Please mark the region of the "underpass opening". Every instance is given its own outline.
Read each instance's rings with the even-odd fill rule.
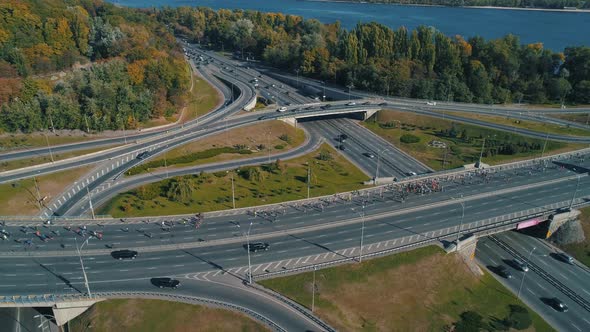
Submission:
[[[365,112],[363,111],[358,111],[360,112],[352,113],[335,114],[323,115],[314,116],[299,118],[297,119],[299,123],[317,121],[329,119],[343,119],[343,118],[363,121]]]

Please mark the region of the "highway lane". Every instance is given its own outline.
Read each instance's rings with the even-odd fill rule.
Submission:
[[[394,177],[399,179],[411,176],[411,172],[418,174],[430,173],[432,170],[367,129],[357,124],[354,120],[345,118],[337,118],[318,121],[306,122],[302,123],[303,126],[313,126],[317,132],[323,133],[324,137],[331,142],[333,146],[337,147],[343,145],[345,149],[339,151],[346,156],[372,177]],[[343,134],[348,136],[345,142],[341,144],[339,137]]]
[[[553,166],[544,170],[541,167],[500,172],[486,177],[477,176],[464,179],[441,179],[437,183],[444,191],[421,194],[401,194],[398,189],[383,192],[383,198],[374,196],[365,198],[359,197],[351,201],[339,199],[332,204],[321,206],[323,221],[318,221],[316,216],[304,221],[303,226],[321,222],[333,222],[350,214],[348,208],[357,204],[360,199],[372,199],[375,203],[367,207],[367,215],[416,207],[437,202],[447,201],[454,197],[459,197],[463,195],[465,199],[472,195],[495,192],[499,190],[520,186],[524,186],[574,175],[576,173]],[[105,225],[101,228],[89,222],[88,227],[94,230],[104,232],[104,243],[116,242],[117,246],[129,244],[135,246],[139,244],[121,242],[121,238],[127,238],[144,243],[160,243],[149,239],[143,234],[125,234],[120,229],[128,225]],[[249,217],[242,212],[237,215],[228,215],[217,217],[209,217],[199,230],[198,234],[208,234],[209,226],[214,234],[225,228],[225,237],[231,237],[234,230],[231,221]],[[282,214],[277,217],[287,225],[293,220],[294,226],[302,225],[297,218],[301,218],[303,209],[307,213],[318,213],[319,206],[305,206],[295,202],[284,204],[281,209],[273,215]],[[55,241],[43,243],[33,235],[26,235],[16,227],[6,227],[13,235],[13,239],[22,238],[33,238],[33,242],[42,246],[43,250],[50,248],[57,249],[58,243],[62,244],[71,249],[74,242],[61,242],[58,236]],[[192,234],[186,235],[189,231],[180,227],[172,229],[170,237],[176,236],[175,241],[183,242],[180,237],[186,242],[195,240]],[[480,207],[484,207],[495,213],[501,212],[501,206],[489,199],[482,201]],[[129,226],[132,230],[138,228],[144,228],[149,232],[161,234],[160,225],[138,225]],[[3,241],[0,246],[12,250],[23,249],[25,245],[11,242]],[[55,230],[67,236],[68,232],[64,232],[61,226],[48,226],[40,231],[45,234]],[[576,180],[569,180],[562,184],[570,188],[562,190],[570,195],[577,185]],[[155,219],[173,221],[177,224],[183,216],[171,216]],[[537,191],[537,196],[551,193],[555,190],[550,188],[545,191]],[[584,176],[580,181],[580,187],[587,181],[588,177]],[[590,161],[586,161],[580,166],[590,166]],[[182,230],[181,234],[174,234],[177,229]],[[402,195],[406,196],[402,204],[401,200]],[[508,207],[512,206],[514,202],[509,202]],[[262,211],[259,217],[263,217]],[[480,211],[473,214],[478,215]]]
[[[517,270],[505,262],[512,262],[514,257],[499,247],[493,242],[485,238],[479,240],[477,248],[476,256],[482,265],[494,267],[501,264],[508,267],[514,277],[510,279],[505,279],[492,272],[492,275],[510,289],[513,293],[517,294],[524,276],[525,280],[521,293],[521,297],[524,302],[541,315],[554,327],[561,331],[584,331],[590,329],[590,322],[587,311],[575,302],[555,288],[553,285],[532,271],[527,272],[525,278],[525,273]],[[543,246],[539,246],[535,251],[531,257],[535,262],[545,261],[548,265],[554,265],[557,263],[553,258],[546,256],[547,251]],[[569,311],[564,313],[557,311],[547,304],[547,299],[558,297],[562,301],[569,307]],[[518,251],[527,258],[530,250],[527,252]],[[563,266],[561,271],[572,270],[570,268]],[[499,235],[499,237],[505,239],[507,235]],[[520,240],[529,241],[517,235]],[[513,237],[515,234],[508,234],[508,237]],[[569,282],[565,285],[572,285],[575,283]]]
[[[156,250],[166,250],[157,246],[206,241],[234,242],[241,231],[236,225],[247,225],[252,221],[256,226],[256,234],[283,232],[297,233],[316,232],[324,237],[327,229],[337,234],[337,229],[343,227],[354,233],[358,231],[358,225],[362,220],[358,217],[362,210],[363,201],[355,200],[349,203],[345,202],[336,203],[323,209],[315,208],[285,208],[285,213],[272,218],[260,214],[256,217],[245,215],[228,216],[217,218],[208,218],[198,230],[191,226],[175,223],[170,232],[163,232],[159,224],[107,225],[100,227],[88,225],[88,229],[105,232],[102,241],[91,239],[87,249],[104,250],[106,245],[115,244],[115,249],[147,247],[153,246]],[[376,227],[375,233],[380,233],[381,221],[385,221],[387,225],[396,227],[390,233],[398,231],[403,233],[408,231],[425,234],[431,231],[457,226],[460,222],[461,207],[458,202],[448,197],[458,197],[457,188],[445,188],[446,198],[441,205],[427,206],[442,201],[433,195],[412,195],[407,197],[403,203],[397,202],[398,197],[376,197],[364,202],[364,213],[367,220],[366,234],[371,234],[372,227]],[[492,200],[488,197],[474,198],[464,197],[465,211],[464,225],[509,213],[547,205],[557,201],[569,201],[573,192],[578,186],[575,180],[567,180],[563,182],[510,192],[498,195]],[[27,247],[28,251],[46,252],[50,250],[72,252],[75,247],[75,238],[81,243],[85,239],[55,226],[40,230],[47,232],[51,229],[60,230],[61,235],[52,241],[45,243],[34,239],[36,247]],[[25,249],[23,245],[3,241],[3,250],[19,252]],[[577,198],[590,194],[590,189],[584,188],[590,182],[590,178],[585,177],[577,193]],[[467,194],[480,194],[480,188],[475,187]],[[337,222],[354,219],[352,223],[343,226]],[[122,232],[122,227],[129,227],[129,232]],[[148,238],[143,234],[152,233],[154,237]],[[206,242],[201,242],[202,248],[210,245]],[[14,233],[14,237],[21,236]]]

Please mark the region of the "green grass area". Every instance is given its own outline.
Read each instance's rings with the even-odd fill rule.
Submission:
[[[585,241],[580,243],[570,244],[562,246],[562,249],[570,254],[582,263],[589,267],[590,267],[590,207],[586,207],[580,210],[582,213],[579,218],[583,228],[585,236]]]
[[[158,300],[117,299],[99,302],[69,323],[70,332],[82,332],[86,331],[107,332],[117,331],[134,332],[188,331],[204,331],[208,332],[227,331],[241,331],[245,332],[256,331],[269,331],[266,327],[244,315],[227,310],[208,308],[203,306]]]
[[[13,150],[30,148],[47,147],[47,140],[48,140],[50,146],[87,141],[100,138],[100,137],[92,135],[75,135],[71,134],[57,135],[52,133],[47,135],[47,139],[44,135],[37,133],[32,134],[3,134],[0,138],[0,152]]]
[[[471,119],[475,119],[508,126],[518,128],[532,130],[537,132],[572,136],[590,136],[590,130],[586,130],[578,128],[574,128],[567,126],[563,126],[535,121],[518,119],[503,115],[495,116],[467,112],[445,111],[445,114],[453,115]]]
[[[0,162],[0,171],[4,171],[16,169],[51,162],[51,156],[47,155],[48,156],[43,156],[34,158],[22,159],[11,161]],[[103,147],[62,153],[53,153],[53,160],[55,161],[62,160],[95,152],[103,150],[113,148],[119,145],[112,145]]]
[[[483,156],[483,162],[491,165],[541,156],[545,140],[526,137],[512,133],[426,116],[405,112],[389,110],[379,112],[367,121],[363,125],[435,170],[454,168],[477,161],[480,155],[484,137],[486,140]],[[547,141],[545,155],[573,150],[585,147],[586,145]],[[415,143],[405,143],[399,139],[405,135],[414,136],[420,140]],[[443,142],[447,148],[437,148],[428,144],[433,141]]]
[[[231,178],[234,174],[236,208],[246,207],[307,198],[307,162],[311,167],[310,196],[318,196],[359,189],[368,178],[364,174],[328,145],[324,143],[319,150],[298,158],[269,165],[245,167],[229,172],[222,172],[178,177],[142,186],[136,189],[119,195],[100,209],[100,214],[109,214],[116,217],[179,214],[228,209],[232,208]]]
[[[37,201],[38,197],[47,197],[45,201],[47,203],[54,197],[60,193],[80,177],[90,171],[95,166],[86,166],[36,177],[37,185],[39,189],[39,195],[37,192],[34,179],[30,178],[8,183],[0,184],[0,214],[5,216],[16,215],[35,215],[39,213]]]
[[[551,117],[570,121],[588,125],[590,122],[590,113],[565,113],[563,114],[554,113],[550,114],[546,114]]]
[[[305,132],[300,129],[296,131],[293,127],[281,121],[270,121],[265,123],[242,127],[182,145],[130,169],[126,174],[131,175],[155,171],[162,168],[166,165],[170,168],[192,166],[229,160],[235,160],[256,157],[260,155],[273,154],[290,150],[303,144],[305,140]]]
[[[489,274],[476,277],[456,254],[446,254],[438,247],[431,246],[381,258],[316,271],[315,312],[338,330],[347,331],[449,331],[454,324],[461,320],[460,315],[467,311],[478,312],[483,318],[484,327],[493,330],[491,323],[505,318],[509,313],[509,305],[526,306]],[[296,275],[261,281],[262,285],[283,294],[311,309],[313,282],[313,271]],[[533,327],[528,331],[554,331],[539,315],[527,309],[532,320]]]
[[[189,95],[188,103],[183,120],[187,121],[206,114],[214,110],[215,106],[222,100],[215,88],[199,75],[193,75],[193,88]]]

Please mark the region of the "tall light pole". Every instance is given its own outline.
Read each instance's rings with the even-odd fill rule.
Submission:
[[[361,212],[359,214],[361,217],[361,231],[360,246],[359,259],[359,263],[363,262],[362,261],[363,246],[364,234],[365,213],[365,205],[363,201]],[[356,212],[353,208],[352,210]]]
[[[527,271],[523,271],[523,275],[519,289],[517,297],[519,300],[520,298],[521,291],[523,286]],[[526,263],[525,261],[525,264],[528,264],[528,261],[530,261],[532,255],[534,250],[537,248],[535,247],[533,247],[530,252]]]
[[[325,87],[325,81],[322,81],[323,87],[323,100],[325,103],[326,98]]]
[[[167,153],[168,152],[164,151],[164,160],[165,166],[166,180],[169,176],[167,164]]]
[[[298,74],[300,70],[301,69],[295,69],[296,75],[296,83],[297,81],[296,85],[297,89],[299,86],[299,81]]]
[[[481,168],[483,153],[485,145],[486,138],[484,136],[481,150],[478,164],[478,168]]]
[[[75,237],[75,240],[77,252],[78,253],[81,266],[85,282],[85,284],[88,294],[89,298],[92,298],[91,292],[89,286],[87,275],[85,271],[85,266],[84,268],[83,260],[81,256],[81,250],[84,246],[84,245],[88,244],[89,239],[88,237],[82,245],[83,246],[78,247],[77,241],[77,237]]]
[[[55,162],[54,159],[52,151],[50,145],[49,140],[47,134],[48,133],[44,133],[50,156],[51,162],[53,163]]]
[[[250,222],[249,229],[248,227],[248,232],[246,233],[247,245],[248,263],[248,270],[249,284],[252,284],[252,280],[251,263],[250,251],[249,238],[250,233],[253,222]]]
[[[307,196],[308,200],[310,197],[310,192],[311,170],[311,166],[309,162],[307,162]]]
[[[545,157],[544,156],[544,153],[545,151],[548,139],[548,134],[549,134],[547,130],[545,140],[542,151],[541,158]]]
[[[463,197],[463,195],[461,195],[459,199],[460,199],[460,201],[459,202],[462,208],[462,212],[460,221],[460,225],[459,229],[457,233],[456,244],[456,249],[458,252],[459,241],[463,223],[465,214],[465,206],[463,201],[461,201],[461,200]],[[454,197],[453,199],[455,199]]]
[[[312,295],[312,312],[314,312],[315,306],[315,290],[316,286],[315,277],[316,268],[314,265],[313,270],[313,278]]]
[[[271,131],[267,132],[267,141],[268,157],[268,163],[270,164],[271,159],[270,155],[271,157],[270,140],[270,136],[271,132],[269,132]]]
[[[95,216],[94,208],[93,207],[91,198],[91,194],[88,187],[89,187],[89,183],[87,186],[86,184],[86,188],[89,201],[89,207],[91,211],[92,218],[93,220],[96,219]]]
[[[387,149],[385,148],[380,150],[379,150],[377,154],[377,160],[375,176],[375,185],[377,182],[377,180],[379,176],[379,171],[380,161],[381,153]]]
[[[574,202],[576,198],[577,192],[579,187],[581,176],[579,175],[577,176],[577,180],[576,189],[574,191],[573,196],[570,203],[569,208],[569,210],[571,210],[573,206]]]
[[[348,99],[350,102],[351,98],[351,89],[354,88],[354,85],[351,81],[351,83],[347,85],[348,89]]]
[[[233,172],[230,173],[231,179],[232,197],[232,206],[234,210],[236,208],[235,201],[235,194],[234,177]],[[229,170],[228,172],[230,172]]]

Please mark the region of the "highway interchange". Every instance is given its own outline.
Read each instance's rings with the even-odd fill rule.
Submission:
[[[234,128],[283,116],[273,109],[234,116],[257,93],[289,107],[284,116],[306,113],[299,104],[312,105],[311,113],[317,117],[300,122],[307,134],[307,141],[295,150],[271,156],[271,160],[292,158],[313,151],[323,141],[336,147],[345,146],[341,152],[370,177],[395,177],[401,180],[414,172],[423,176],[376,189],[370,194],[344,194],[318,200],[208,215],[200,228],[195,229],[188,216],[174,216],[143,219],[64,222],[40,228],[44,234],[52,234],[53,240],[43,243],[35,235],[36,229],[9,222],[7,228],[18,242],[1,241],[2,257],[0,295],[85,293],[82,271],[74,249],[86,239],[74,233],[82,225],[103,235],[103,239],[90,238],[82,252],[90,286],[93,291],[150,291],[149,277],[164,274],[183,278],[183,293],[219,299],[255,309],[289,330],[317,330],[322,328],[300,315],[268,298],[258,304],[242,292],[256,294],[238,281],[247,279],[247,253],[244,247],[246,229],[251,225],[250,238],[271,243],[271,251],[252,254],[252,274],[287,270],[316,261],[343,258],[353,259],[362,252],[431,239],[436,240],[448,239],[497,222],[499,216],[514,215],[522,211],[548,211],[556,202],[566,207],[574,194],[577,198],[575,206],[585,204],[590,192],[588,173],[590,162],[586,154],[562,158],[565,163],[575,165],[577,172],[546,161],[512,169],[498,169],[488,173],[475,171],[459,175],[428,175],[433,171],[347,118],[337,117],[321,120],[317,101],[299,94],[297,89],[255,70],[212,53],[194,49],[192,53],[215,59],[213,63],[200,65],[199,71],[230,101],[197,120],[125,139],[137,141],[106,153],[47,166],[0,175],[1,183],[93,163],[98,165],[88,176],[66,190],[63,201],[50,203],[46,214],[77,216],[88,212],[88,191],[97,206],[118,193],[141,184],[160,180],[166,175],[161,171],[131,177],[121,176],[126,170],[142,162],[135,155],[148,149],[153,156],[185,143]],[[428,115],[443,116],[422,102],[384,98],[354,92],[358,105],[347,105],[347,101],[330,103],[340,110],[379,107],[384,101],[394,107]],[[254,159],[233,161],[190,168],[170,170],[168,176],[233,169],[243,166],[268,162],[267,155]],[[115,262],[109,253],[114,248],[135,248],[141,255],[133,262]],[[520,129],[508,128],[528,136],[589,143],[588,138],[551,135]],[[102,141],[80,143],[52,148],[70,151],[120,142],[121,137]],[[554,326],[565,327],[564,316],[556,315],[532,300],[526,300],[534,309],[546,314]],[[0,160],[13,160],[48,153],[44,148],[1,155]],[[572,305],[570,315],[577,317],[570,322],[583,330],[590,329],[590,324],[580,320],[586,313]],[[444,109],[470,110],[484,114],[494,111],[485,106],[449,104]],[[484,249],[478,245],[478,257],[484,264],[498,255],[502,249],[488,250],[488,240]],[[586,279],[565,282],[579,288],[581,296],[590,301]],[[539,109],[513,116],[525,119],[547,120]],[[346,99],[349,95],[334,87],[325,86],[326,95]],[[307,84],[325,88],[312,80],[298,78],[296,85]],[[255,91],[250,81],[256,76],[263,87]],[[456,117],[466,122],[486,124],[481,121]],[[221,83],[220,79],[230,82],[235,92]],[[462,221],[460,201],[465,205],[465,216]],[[40,225],[38,220],[32,219],[26,226]],[[362,227],[364,245],[358,246]],[[339,138],[343,133],[348,136],[344,144]],[[527,296],[536,292],[532,285]],[[498,129],[507,130],[506,126],[496,125]],[[499,107],[506,113],[512,109]]]

